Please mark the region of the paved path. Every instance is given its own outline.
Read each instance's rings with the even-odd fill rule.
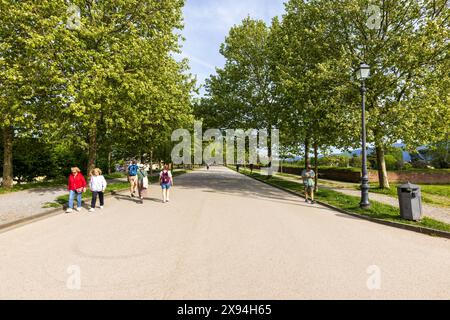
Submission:
[[[450,224],[450,208],[440,207],[430,205],[422,202],[422,208],[424,216],[432,218],[436,220]],[[327,185],[320,185],[319,183],[319,188],[329,189],[347,195],[361,197],[361,191],[351,188],[354,184],[347,183],[343,183],[339,182],[339,184],[344,185],[349,185],[349,187],[342,188],[338,188]],[[369,196],[370,200],[376,201],[382,203],[391,205],[395,207],[399,207],[399,202],[397,198],[387,195],[375,193],[370,193]],[[278,178],[284,179],[297,182],[302,183],[300,179],[294,177],[277,175]]]
[[[0,298],[125,299],[339,299],[351,298],[358,299],[450,299],[450,241],[381,225],[341,214],[317,205],[307,205],[299,198],[224,168],[214,167],[209,171],[196,171],[178,178],[169,204],[160,203],[160,189],[153,184],[150,190],[151,197],[142,205],[122,195],[108,200],[106,209],[90,215],[86,212],[60,215],[0,234]],[[372,281],[379,272],[381,290],[368,290],[367,283],[369,277],[368,270],[373,272]],[[67,284],[77,287],[76,276],[80,270],[81,286],[79,290],[68,289]]]

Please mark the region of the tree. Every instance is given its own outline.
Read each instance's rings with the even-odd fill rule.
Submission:
[[[370,2],[363,0],[330,1],[324,8],[329,16],[334,36],[346,50],[346,58],[355,66],[364,61],[372,67],[372,75],[367,82],[368,92],[368,125],[369,139],[375,144],[380,184],[380,188],[389,187],[384,156],[386,147],[400,140],[404,141],[410,149],[441,139],[449,125],[448,67],[449,53],[449,14],[448,1],[443,0],[429,1],[406,0],[402,1],[388,0],[382,1],[380,8],[379,25],[374,27],[366,11]],[[316,4],[325,2],[320,0],[311,2]]]
[[[43,131],[51,128],[54,123],[52,120],[59,107],[61,75],[56,66],[55,52],[52,47],[53,40],[58,29],[59,18],[53,14],[57,4],[53,1],[46,0],[36,3],[29,1],[15,1],[1,0],[0,5],[0,130],[2,130],[4,155],[3,162],[3,186],[11,189],[13,182],[13,151],[14,139],[19,136],[26,136],[41,135]]]

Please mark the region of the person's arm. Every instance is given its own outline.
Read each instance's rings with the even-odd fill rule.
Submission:
[[[169,171],[169,174],[171,185],[174,186],[174,182],[172,173],[173,172]]]
[[[86,192],[86,188],[87,184],[84,176],[83,175],[81,176],[82,182],[83,192]]]
[[[107,183],[106,178],[105,180],[104,176],[102,176],[103,180],[103,193],[106,189],[108,184]]]

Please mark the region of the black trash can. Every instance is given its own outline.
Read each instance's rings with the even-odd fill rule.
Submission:
[[[402,218],[407,220],[416,221],[420,220],[422,217],[422,206],[421,193],[420,186],[409,183],[398,186],[398,194],[400,209],[400,213]]]

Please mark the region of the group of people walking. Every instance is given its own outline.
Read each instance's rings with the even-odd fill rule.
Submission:
[[[143,202],[150,184],[148,176],[149,167],[143,164],[138,165],[136,161],[132,161],[127,170],[127,177],[130,184],[130,197],[135,199],[137,190],[139,199]],[[84,176],[78,167],[73,167],[69,176],[68,181],[69,198],[68,207],[65,213],[71,213],[74,209],[74,202],[76,197],[77,204],[76,211],[82,211],[82,196],[87,190],[88,185]],[[94,168],[89,175],[89,189],[92,193],[91,204],[89,212],[93,212],[96,210],[97,198],[99,199],[99,208],[104,209],[104,196],[108,184],[100,168]],[[170,189],[173,185],[173,175],[168,165],[165,164],[159,175],[159,180],[162,191],[162,201],[165,203],[170,201]]]

